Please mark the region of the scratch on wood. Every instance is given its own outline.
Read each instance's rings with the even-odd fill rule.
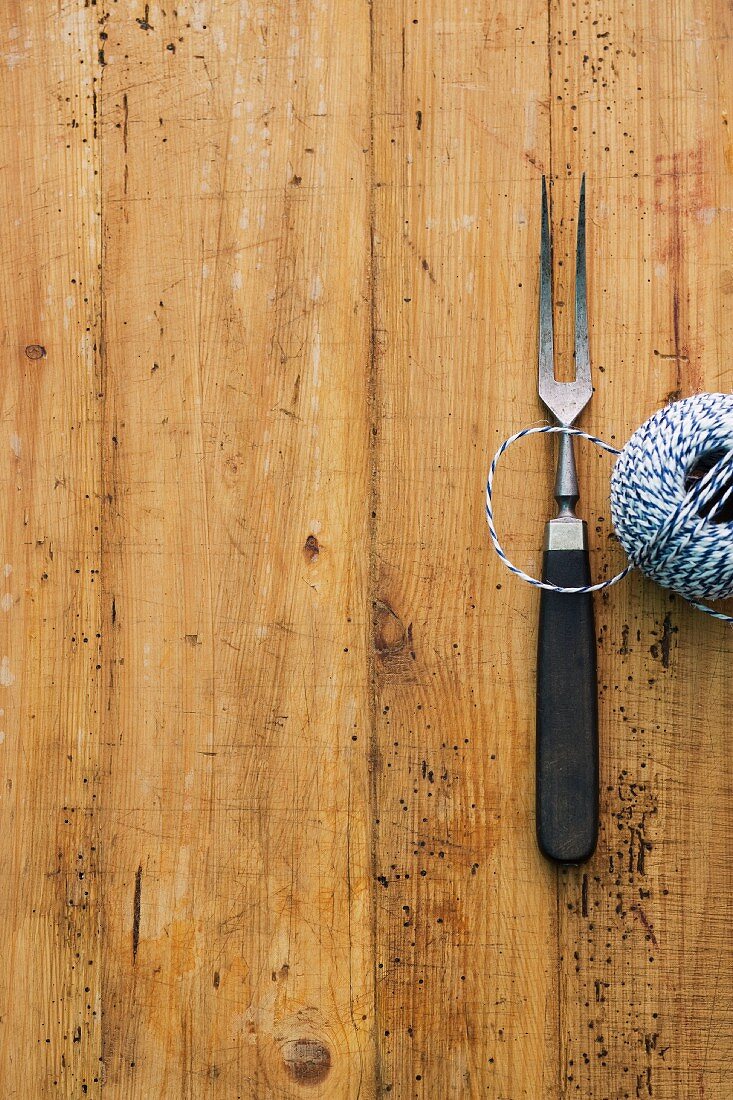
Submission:
[[[142,866],[139,865],[136,873],[133,906],[132,950],[134,962],[136,960],[139,944],[141,904],[142,874]]]
[[[659,945],[655,935],[653,925],[640,905],[634,904],[630,906],[631,911],[637,916],[640,922],[645,929],[651,941],[655,947]]]
[[[123,125],[122,130],[124,157],[124,171],[123,193],[127,195],[128,189],[128,181],[129,173],[127,157],[128,157],[128,135],[129,119],[128,96],[126,92],[123,95]]]

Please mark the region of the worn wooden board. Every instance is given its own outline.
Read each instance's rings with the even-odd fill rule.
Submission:
[[[551,176],[559,358],[569,363],[574,214],[581,171],[587,171],[591,347],[597,393],[583,424],[617,443],[664,401],[702,389],[730,390],[733,207],[729,6],[714,0],[643,4],[525,0],[478,9],[450,0],[244,4],[237,0],[161,3],[10,0],[0,11],[3,381],[0,391],[0,816],[5,889],[1,900],[0,1091],[3,1097],[211,1098],[266,1097],[718,1098],[733,1092],[732,793],[729,741],[731,633],[635,576],[597,601],[602,733],[602,826],[597,855],[587,867],[558,873],[539,857],[533,839],[533,709],[536,594],[507,575],[489,548],[482,511],[482,480],[496,444],[541,415],[534,380],[540,173]],[[535,439],[507,458],[499,483],[498,522],[516,560],[533,568],[550,504],[550,447]],[[608,460],[582,448],[579,462],[598,575],[620,563],[607,518]]]
[[[99,134],[94,108],[98,84],[94,20],[85,11],[66,11],[49,21],[47,6],[9,3],[0,10],[3,127],[2,172],[2,381],[0,385],[1,572],[0,744],[2,864],[6,885],[0,902],[1,972],[0,1092],[9,1097],[67,1095],[99,1095],[101,1076],[101,992],[100,883],[102,878],[101,777],[104,636],[100,601],[102,546],[101,511],[101,400],[99,376],[100,253]]]

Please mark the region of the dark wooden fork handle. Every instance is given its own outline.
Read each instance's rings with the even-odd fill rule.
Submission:
[[[588,594],[563,594],[543,590],[541,594],[538,649],[536,738],[536,820],[538,844],[545,857],[564,864],[579,864],[590,858],[595,849],[598,830],[598,739],[596,645],[592,596]],[[542,579],[564,587],[577,587],[591,584],[588,549],[551,549],[544,552]]]

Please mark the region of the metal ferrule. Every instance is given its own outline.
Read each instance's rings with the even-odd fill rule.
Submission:
[[[585,521],[575,516],[560,516],[549,521],[546,526],[544,548],[546,550],[584,550],[588,549],[587,525]]]

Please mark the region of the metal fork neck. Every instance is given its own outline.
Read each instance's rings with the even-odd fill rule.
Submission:
[[[563,432],[558,438],[557,464],[554,496],[558,506],[558,518],[575,518],[575,507],[579,498],[579,492],[573,445],[573,437]]]

